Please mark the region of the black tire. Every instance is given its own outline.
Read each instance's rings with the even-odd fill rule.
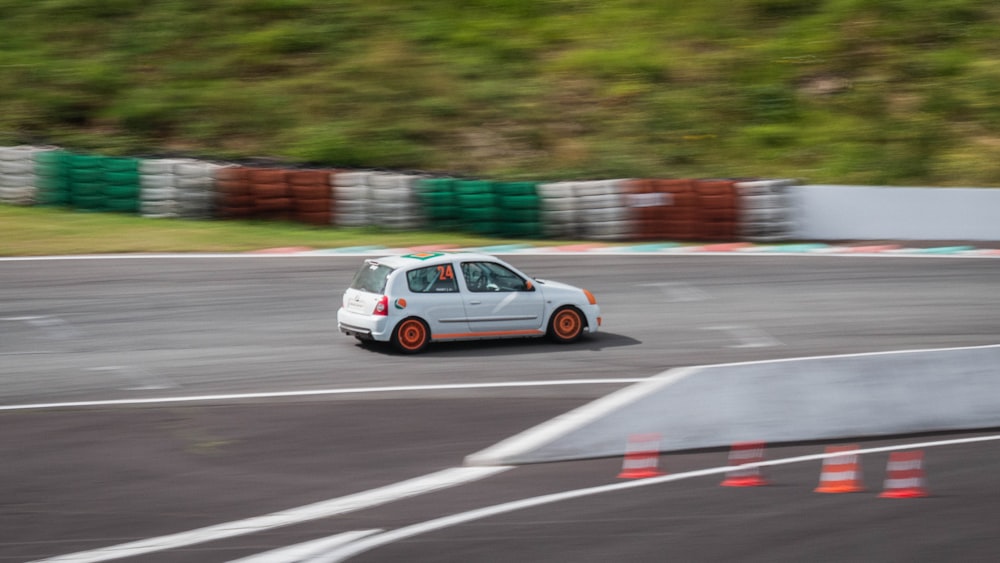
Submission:
[[[561,308],[554,312],[550,318],[547,335],[552,340],[558,343],[566,344],[578,341],[582,338],[586,324],[585,316],[575,307],[567,306]]]
[[[431,338],[429,329],[426,324],[421,319],[414,317],[410,317],[399,322],[393,331],[391,342],[394,348],[401,353],[410,354],[418,353],[424,350],[430,342]]]

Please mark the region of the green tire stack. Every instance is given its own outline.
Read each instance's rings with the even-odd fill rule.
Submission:
[[[71,154],[65,151],[57,150],[47,150],[34,153],[37,194],[37,201],[39,205],[54,206],[68,206],[72,203],[69,173]]]
[[[113,212],[136,214],[140,211],[140,186],[139,159],[131,158],[122,158],[106,157],[101,159],[103,171],[103,186],[104,208]]]
[[[457,230],[462,227],[462,213],[455,190],[456,180],[451,178],[425,178],[417,181],[416,189],[421,206],[429,227],[435,230],[448,231]]]
[[[479,180],[461,180],[456,182],[455,187],[456,198],[460,209],[463,230],[488,237],[501,233],[501,216],[497,196],[494,191],[494,182]]]
[[[102,157],[89,155],[71,154],[69,158],[69,165],[68,176],[70,184],[71,204],[75,209],[90,211],[105,211],[104,184],[104,171]]]
[[[494,184],[502,220],[499,226],[499,234],[506,237],[525,238],[536,238],[542,236],[541,213],[541,200],[537,192],[537,184],[532,182],[508,182]]]

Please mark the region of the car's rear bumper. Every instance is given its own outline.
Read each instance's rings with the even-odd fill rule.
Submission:
[[[337,312],[338,329],[345,334],[371,340],[382,341],[389,341],[391,335],[389,329],[389,317],[360,314],[348,311],[341,307]]]

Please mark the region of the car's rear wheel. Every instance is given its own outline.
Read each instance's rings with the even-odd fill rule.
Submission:
[[[405,353],[416,353],[422,351],[430,343],[430,333],[426,324],[421,320],[417,318],[407,318],[397,324],[392,337],[392,344],[396,350]]]
[[[548,336],[553,340],[560,343],[569,343],[577,341],[582,337],[585,324],[584,318],[580,311],[572,307],[565,307],[556,311],[552,316],[549,323]]]

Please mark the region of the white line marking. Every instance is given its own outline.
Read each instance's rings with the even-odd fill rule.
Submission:
[[[71,324],[61,318],[53,316],[41,315],[43,316],[26,316],[8,317],[0,318],[0,321],[23,322],[33,327],[38,328],[43,331],[46,337],[56,340],[62,340],[71,339],[79,336],[79,334]]]
[[[586,488],[539,496],[482,508],[443,517],[408,526],[366,538],[345,546],[314,560],[309,563],[336,563],[372,549],[411,537],[473,521],[519,510],[598,494],[654,485],[691,478],[727,473],[733,469],[731,465]],[[853,450],[853,454],[864,454],[1000,440],[1000,435],[986,436]],[[846,452],[833,452],[743,464],[741,469],[797,463],[824,459],[830,457],[842,456]]]
[[[692,302],[703,301],[709,299],[709,294],[702,290],[689,284],[682,282],[661,282],[659,283],[640,284],[639,287],[659,287],[667,298],[667,302]]]
[[[97,367],[85,368],[83,371],[112,373],[127,381],[134,383],[134,386],[121,388],[122,390],[131,391],[164,390],[177,387],[177,385],[165,377],[158,377],[145,368],[133,366],[101,366]]]
[[[513,454],[533,450],[557,437],[590,421],[595,420],[659,389],[682,379],[700,370],[696,367],[670,370],[649,378],[641,380],[638,384],[624,388],[540,424],[526,431],[466,457],[465,461],[466,465],[493,465]]]
[[[346,496],[256,517],[216,525],[165,536],[140,540],[123,544],[58,556],[38,561],[50,563],[58,562],[91,563],[136,556],[249,534],[356,511],[384,504],[485,478],[512,468],[507,466],[473,468],[469,467],[452,468],[393,484]]]
[[[600,384],[629,384],[643,381],[647,378],[610,378],[604,379],[553,380],[545,381],[482,383],[478,384],[449,384],[398,386],[292,391],[263,392],[193,396],[105,400],[43,403],[0,406],[0,411],[48,409],[79,407],[94,407],[193,402],[226,401],[248,399],[296,397],[310,396],[373,393],[481,389]]]
[[[780,341],[772,337],[764,331],[756,327],[749,325],[726,325],[722,326],[705,327],[701,330],[720,331],[727,332],[736,340],[741,343],[727,346],[733,348],[749,348],[772,347],[784,345]]]
[[[338,548],[365,537],[384,531],[380,529],[372,529],[347,532],[294,545],[280,548],[232,561],[228,563],[285,563],[303,561],[307,561],[315,557],[322,556],[333,549]]]
[[[609,248],[592,251],[561,251],[555,252],[538,249],[531,251],[507,252],[493,252],[499,256],[525,256],[536,257],[605,255],[611,251],[616,256],[645,257],[678,257],[685,256],[726,257],[737,256],[837,258],[887,258],[954,259],[966,258],[981,259],[998,259],[1000,255],[992,253],[990,249],[977,249],[966,253],[946,254],[936,254],[923,252],[910,254],[890,252],[878,253],[860,253],[820,251],[804,252],[785,252],[774,250],[753,252],[744,250],[733,252],[703,251],[695,248],[681,247],[656,252],[622,251]],[[321,250],[282,254],[251,253],[235,254],[218,253],[162,254],[125,254],[0,257],[0,262],[36,261],[91,260],[172,259],[262,259],[317,258],[326,260],[339,257],[352,258],[406,253],[407,249],[372,249],[366,251],[344,252],[325,252]]]

